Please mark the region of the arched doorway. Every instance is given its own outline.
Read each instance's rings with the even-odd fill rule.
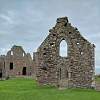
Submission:
[[[68,70],[65,69],[65,66],[60,66],[62,67],[58,68],[58,74],[57,72],[58,76],[58,84],[59,88],[66,88],[64,87],[68,88],[68,84],[69,78]]]
[[[23,66],[22,75],[26,75],[26,67],[24,67]]]

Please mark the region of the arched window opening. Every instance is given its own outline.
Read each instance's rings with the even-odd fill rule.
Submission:
[[[24,52],[23,54],[23,58],[25,56]]]
[[[13,70],[13,62],[10,62],[10,70]]]
[[[13,55],[13,51],[11,51],[11,55]]]
[[[67,55],[67,42],[64,40],[62,40],[60,44],[60,50],[59,55],[62,57],[67,57],[68,53]]]

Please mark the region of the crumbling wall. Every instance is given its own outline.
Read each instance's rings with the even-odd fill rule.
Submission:
[[[30,54],[28,52],[27,55],[21,46],[17,46],[15,45],[10,49],[12,50],[8,51],[5,59],[5,65],[7,72],[8,76],[14,76],[25,75],[29,76],[32,75],[33,67],[33,62]],[[13,68],[10,68],[10,64],[11,66]]]
[[[88,88],[93,86],[94,78],[94,48],[95,46],[85,39],[80,33],[77,28],[70,26],[72,25],[68,22],[68,18],[66,17],[61,17],[63,18],[58,18],[57,21],[56,25],[51,29],[49,30],[49,34],[47,37],[40,46],[35,54],[36,73],[38,82],[41,84],[49,84],[61,87],[88,87]],[[60,44],[62,40],[65,40],[67,42],[68,48],[68,53],[67,57],[61,57],[59,54]]]

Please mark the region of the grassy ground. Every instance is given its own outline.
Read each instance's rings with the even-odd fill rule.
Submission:
[[[48,86],[43,87],[39,87],[36,83],[36,82],[31,79],[25,78],[14,78],[16,79],[12,79],[4,81],[0,81],[0,100],[100,100],[100,92],[96,92],[95,90],[77,89],[73,89],[59,90],[57,88]]]

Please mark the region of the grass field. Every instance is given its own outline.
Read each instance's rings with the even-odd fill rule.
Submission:
[[[95,90],[85,89],[74,89],[58,90],[57,88],[48,86],[43,87],[39,87],[36,82],[31,79],[25,78],[14,78],[16,79],[12,79],[4,81],[0,81],[0,100],[100,100],[100,92],[96,92]]]

